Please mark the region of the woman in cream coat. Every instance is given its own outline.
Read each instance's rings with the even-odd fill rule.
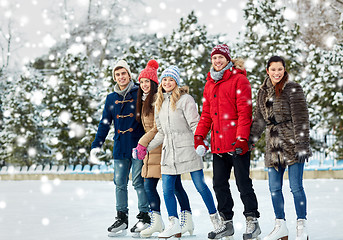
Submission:
[[[146,68],[142,70],[138,78],[140,85],[137,95],[136,118],[137,121],[142,123],[145,133],[140,139],[136,148],[146,148],[158,131],[154,123],[154,111],[153,102],[156,95],[159,82],[157,75],[158,63],[152,59],[147,64]],[[160,197],[157,189],[157,185],[161,176],[161,158],[162,144],[153,149],[144,158],[140,158],[144,163],[142,169],[142,176],[144,179],[144,187],[149,201],[150,209],[150,217],[151,219],[150,224],[141,224],[140,228],[134,230],[139,233],[141,238],[149,237],[156,232],[161,232],[164,230],[164,226],[161,215],[160,208]],[[181,176],[176,180],[175,187],[175,193],[180,204],[181,212],[191,211],[188,197],[181,183]]]
[[[195,101],[188,93],[188,87],[179,87],[180,83],[179,69],[175,66],[171,66],[165,70],[162,74],[155,104],[155,120],[158,131],[154,138],[147,147],[147,152],[162,144],[161,168],[162,178],[162,185],[165,202],[169,217],[169,226],[163,232],[158,235],[161,238],[180,237],[182,232],[179,222],[177,213],[175,193],[175,181],[182,173],[190,173],[194,184],[197,190],[201,195],[210,215],[213,224],[215,228],[221,227],[221,223],[214,203],[212,195],[204,180],[203,167],[203,163],[201,158],[196,152],[194,148],[194,134],[199,118]],[[190,212],[181,217],[181,224],[190,216]],[[193,227],[188,230],[191,235],[193,232]]]

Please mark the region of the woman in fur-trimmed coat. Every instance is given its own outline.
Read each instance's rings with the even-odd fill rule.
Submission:
[[[306,216],[306,197],[302,182],[303,176],[304,162],[311,156],[309,132],[309,116],[305,97],[301,86],[297,83],[288,80],[288,74],[285,70],[285,62],[280,56],[274,56],[269,59],[266,70],[268,75],[258,92],[255,111],[249,139],[251,145],[257,141],[266,129],[265,167],[268,167],[269,188],[270,190],[276,219],[275,228],[272,233],[268,235],[266,239],[278,239],[288,236],[288,232],[285,221],[284,200],[282,192],[283,175],[288,166],[288,171],[290,187],[293,194],[297,217],[297,240],[303,239],[307,239],[307,235],[305,226]]]

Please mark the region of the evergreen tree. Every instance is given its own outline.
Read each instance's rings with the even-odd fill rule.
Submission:
[[[246,28],[243,34],[243,41],[238,44],[238,48],[242,57],[246,60],[246,65],[248,78],[252,84],[253,96],[256,94],[259,87],[266,77],[266,64],[269,58],[274,55],[278,55],[284,58],[286,62],[287,68],[291,76],[295,76],[296,81],[301,65],[300,59],[301,50],[300,45],[297,39],[299,35],[299,27],[296,23],[293,28],[288,28],[288,22],[284,17],[284,13],[285,7],[279,7],[277,4],[277,0],[249,0],[244,10],[244,17],[247,21]]]
[[[29,68],[20,76],[12,78],[7,85],[6,95],[4,95],[3,102],[3,109],[4,113],[3,125],[0,136],[2,144],[2,150],[0,156],[2,163],[24,166],[30,166],[33,164],[47,164],[49,160],[48,157],[48,148],[44,141],[42,125],[39,113],[42,108],[42,100],[44,96],[44,91],[41,86],[44,79],[42,75]]]
[[[100,101],[97,96],[99,95],[97,88],[97,83],[95,80],[99,74],[98,70],[87,64],[87,58],[81,55],[74,56],[69,54],[58,60],[59,65],[55,75],[51,76],[47,84],[47,93],[45,98],[46,108],[42,114],[44,121],[45,133],[48,138],[48,144],[52,150],[52,162],[59,164],[76,164],[88,162],[87,161],[91,143],[94,138],[94,126],[98,123],[98,119],[95,119],[95,113]]]
[[[185,19],[181,17],[178,29],[174,30],[171,35],[163,38],[162,42],[159,46],[159,49],[162,60],[161,69],[162,70],[171,65],[177,65],[180,70],[181,78],[184,84],[190,87],[190,93],[194,98],[198,106],[198,110],[200,111],[202,105],[203,91],[206,81],[207,73],[209,70],[211,65],[210,52],[214,45],[218,44],[218,40],[211,41],[208,37],[206,27],[198,24],[198,20],[193,10]]]
[[[117,60],[119,60],[119,57],[126,60],[128,63],[132,72],[134,81],[138,82],[138,76],[141,70],[145,68],[147,63],[150,59],[154,59],[161,65],[159,58],[159,54],[158,47],[159,40],[155,34],[139,34],[141,35],[131,36],[130,38],[130,42],[124,47],[123,54],[119,55]]]
[[[337,158],[342,159],[343,155],[343,93],[343,43],[335,45],[329,50],[320,49],[313,45],[309,47],[309,52],[307,60],[306,58],[307,63],[306,74],[304,74],[306,81],[306,87],[308,94],[309,106],[312,106],[310,113],[311,119],[313,119],[313,129],[325,129],[327,132],[336,136],[336,141],[331,150],[338,154]]]

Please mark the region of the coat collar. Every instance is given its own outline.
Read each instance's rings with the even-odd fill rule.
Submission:
[[[237,74],[241,74],[245,76],[247,75],[245,69],[241,70],[243,69],[239,69],[237,68],[233,67],[225,71],[222,79],[216,82],[216,81],[212,79],[210,72],[208,72],[206,80],[210,82],[216,83],[228,80],[233,73],[233,75]]]

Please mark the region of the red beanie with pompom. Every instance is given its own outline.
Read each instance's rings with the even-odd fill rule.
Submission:
[[[159,84],[158,78],[157,75],[157,70],[159,66],[159,65],[156,60],[152,59],[153,60],[149,60],[149,62],[147,64],[146,68],[142,70],[138,78],[139,81],[139,83],[141,78],[146,78],[151,80]]]

